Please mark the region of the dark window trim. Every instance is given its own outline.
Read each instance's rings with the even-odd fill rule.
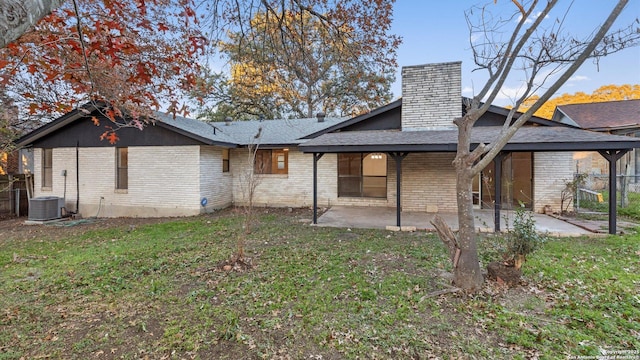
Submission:
[[[364,175],[364,161],[366,157],[374,153],[339,153],[337,157],[338,165],[337,173],[338,179],[338,197],[346,198],[350,197],[380,199],[387,199],[387,183],[388,175],[386,167],[387,159],[387,155],[383,153],[385,161],[385,171],[386,175]],[[353,157],[355,155],[359,155],[359,167],[358,174],[341,174],[340,169],[340,158],[343,156]],[[365,184],[367,179],[375,179],[377,178],[384,179],[384,195],[378,196],[374,196],[366,194]],[[348,181],[353,181],[358,183],[358,188],[357,192],[345,190]]]
[[[275,174],[288,175],[288,149],[258,149],[255,154],[254,165],[254,172],[257,174]],[[283,167],[279,169],[279,163],[283,163]],[[280,156],[282,156],[282,160],[281,162]]]
[[[42,185],[41,183],[42,188],[52,188],[53,176],[53,148],[43,148],[42,157]]]
[[[222,172],[224,173],[228,173],[230,170],[230,149],[222,149]]]
[[[128,147],[117,147],[116,150],[116,190],[128,190]],[[124,157],[125,163],[123,166],[123,158],[122,156],[124,152]]]

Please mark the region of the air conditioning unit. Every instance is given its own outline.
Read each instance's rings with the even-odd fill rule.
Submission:
[[[29,210],[28,219],[35,221],[43,221],[61,218],[61,210],[64,205],[64,199],[59,197],[49,196],[41,197],[32,198],[29,203]]]

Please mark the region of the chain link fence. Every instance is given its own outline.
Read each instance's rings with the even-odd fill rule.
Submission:
[[[578,186],[577,198],[574,203],[577,211],[585,210],[589,210],[595,207],[599,209],[603,207],[593,205],[605,202],[604,194],[609,192],[609,175],[605,174],[575,174],[574,180],[581,176],[581,181]],[[632,175],[616,175],[617,197],[619,207],[627,207],[629,203],[629,193],[640,193],[640,176]]]

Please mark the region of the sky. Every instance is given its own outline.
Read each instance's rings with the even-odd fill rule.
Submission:
[[[397,51],[398,69],[396,73],[396,80],[392,87],[394,98],[401,96],[401,67],[406,66],[455,61],[462,61],[462,96],[472,96],[474,87],[478,91],[484,85],[487,76],[485,71],[475,71],[470,43],[469,31],[465,17],[465,11],[477,4],[485,4],[484,2],[455,0],[434,1],[416,0],[396,0],[391,33],[401,36],[403,40]],[[603,85],[640,84],[640,45],[602,58],[597,65],[591,60],[587,60],[567,83],[555,94],[582,92],[590,93]],[[575,0],[562,2],[563,6],[572,5],[564,24],[567,31],[585,36],[599,27],[616,3],[609,0]],[[631,0],[612,28],[619,28],[630,24],[640,16],[640,0]],[[512,103],[510,95],[520,86],[523,76],[521,72],[515,74],[520,76],[506,84],[504,92],[495,102],[499,105],[508,105]],[[493,1],[487,1],[489,8],[497,10],[501,7],[512,7],[511,0],[497,0],[495,5]],[[554,21],[557,17],[546,18],[544,21]]]

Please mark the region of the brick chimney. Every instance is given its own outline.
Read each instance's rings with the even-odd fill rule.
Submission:
[[[461,116],[462,109],[461,78],[461,62],[450,62],[402,67],[402,103],[401,122],[403,131],[450,129],[454,128],[453,119]]]

